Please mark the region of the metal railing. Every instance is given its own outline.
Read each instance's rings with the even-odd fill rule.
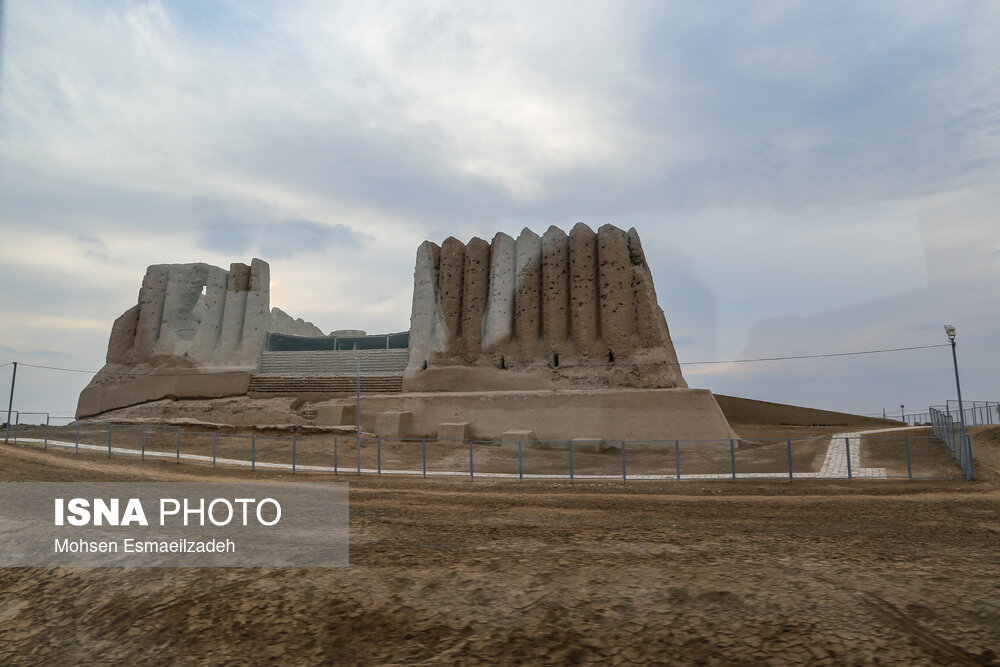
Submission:
[[[949,412],[942,411],[934,407],[930,407],[930,416],[934,435],[945,443],[951,451],[965,473],[967,479],[974,480],[974,469],[970,438],[963,428],[961,420],[954,416]],[[959,414],[956,409],[955,415]]]
[[[1000,403],[993,401],[963,401],[961,417],[959,413],[958,400],[948,400],[945,405],[931,406],[930,410],[948,415],[956,422],[961,422],[963,416],[966,426],[1000,425]]]
[[[906,413],[902,416],[901,421],[910,426],[918,426],[925,425],[930,423],[930,412],[914,412],[912,413]],[[890,415],[888,419],[894,419]]]
[[[887,411],[880,413],[870,413],[865,416],[878,417],[901,422],[911,426],[932,425],[932,419],[930,410],[950,414],[955,421],[960,421],[957,400],[948,400],[945,405],[932,406],[928,411],[903,413]],[[993,401],[963,401],[963,412],[967,426],[1000,425],[1000,403]]]
[[[175,426],[76,421],[55,427],[48,423],[15,430],[14,441],[107,456],[291,473],[324,473],[336,475],[387,475],[465,477],[472,481],[480,477],[524,481],[529,479],[598,480],[681,480],[910,479],[972,478],[971,457],[952,427],[930,436],[844,434],[807,438],[769,438],[710,440],[663,440],[509,441],[361,438],[354,434],[315,433],[281,434],[196,430]],[[956,467],[949,451],[959,460]]]
[[[11,437],[11,430],[13,427],[13,439],[16,441],[21,424],[21,419],[22,415],[45,416],[45,439],[47,439],[48,430],[50,425],[50,413],[46,412],[22,411],[12,410],[11,413],[14,416],[12,425],[9,420],[4,426],[4,439],[6,443]]]

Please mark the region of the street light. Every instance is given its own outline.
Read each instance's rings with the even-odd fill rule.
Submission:
[[[964,408],[962,400],[957,360],[956,343],[956,328],[952,325],[943,325],[951,344],[953,355],[953,359],[959,407],[959,414],[963,439],[966,444],[970,464],[972,456],[971,449],[971,444],[966,432],[966,426],[964,418]]]
[[[905,408],[904,404],[900,404],[901,416],[901,422],[902,420],[905,425],[906,423],[905,412]]]

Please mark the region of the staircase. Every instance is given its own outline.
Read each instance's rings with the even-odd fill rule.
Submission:
[[[337,351],[330,350],[286,352],[266,351],[261,353],[259,371],[252,375],[249,389],[251,393],[355,392],[357,388],[357,360],[360,360],[361,391],[368,393],[398,393],[402,391],[402,375],[408,363],[408,350],[404,349]]]

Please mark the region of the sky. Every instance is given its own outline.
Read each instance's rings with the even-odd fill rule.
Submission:
[[[91,371],[103,366],[112,321],[134,304],[147,265],[201,261],[224,267],[258,257],[271,263],[271,303],[326,330],[359,328],[375,334],[408,329],[415,251],[420,242],[573,226],[576,222],[638,229],[688,385],[732,395],[866,414],[922,410],[956,397],[951,354],[947,347],[819,359],[701,365],[692,363],[947,344],[942,324],[955,324],[965,400],[1000,400],[1000,2],[978,2],[514,2],[142,1],[69,3],[44,0],[8,0],[3,5],[0,68],[0,361]],[[19,367],[13,408],[71,416],[89,373]],[[12,366],[0,367],[0,399],[6,407]]]

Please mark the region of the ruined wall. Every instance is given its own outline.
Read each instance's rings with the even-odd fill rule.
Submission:
[[[272,311],[269,306],[269,265],[262,260],[253,259],[251,265],[233,263],[229,271],[203,263],[153,265],[148,268],[139,291],[138,304],[124,313],[113,325],[107,356],[107,363],[129,366],[183,363],[204,367],[247,368],[255,366],[269,331],[302,335],[324,335],[317,327],[301,320],[295,320],[277,308]]]
[[[581,222],[568,233],[551,226],[542,237],[525,228],[516,240],[499,232],[490,243],[475,237],[467,245],[451,237],[440,246],[426,241],[417,250],[411,323],[410,362],[403,380],[405,391],[449,391],[556,388],[562,386],[685,387],[663,313],[658,305],[651,276],[637,233],[604,224],[597,233]]]
[[[294,319],[269,304],[269,265],[262,260],[253,259],[250,265],[234,262],[228,271],[205,263],[152,265],[148,268],[139,291],[138,303],[118,318],[112,326],[105,366],[82,392],[78,406],[77,416],[85,416],[125,405],[176,394],[191,397],[229,395],[246,392],[250,370],[256,366],[268,332],[313,336],[324,334],[310,323]],[[226,376],[219,371],[234,371]]]

